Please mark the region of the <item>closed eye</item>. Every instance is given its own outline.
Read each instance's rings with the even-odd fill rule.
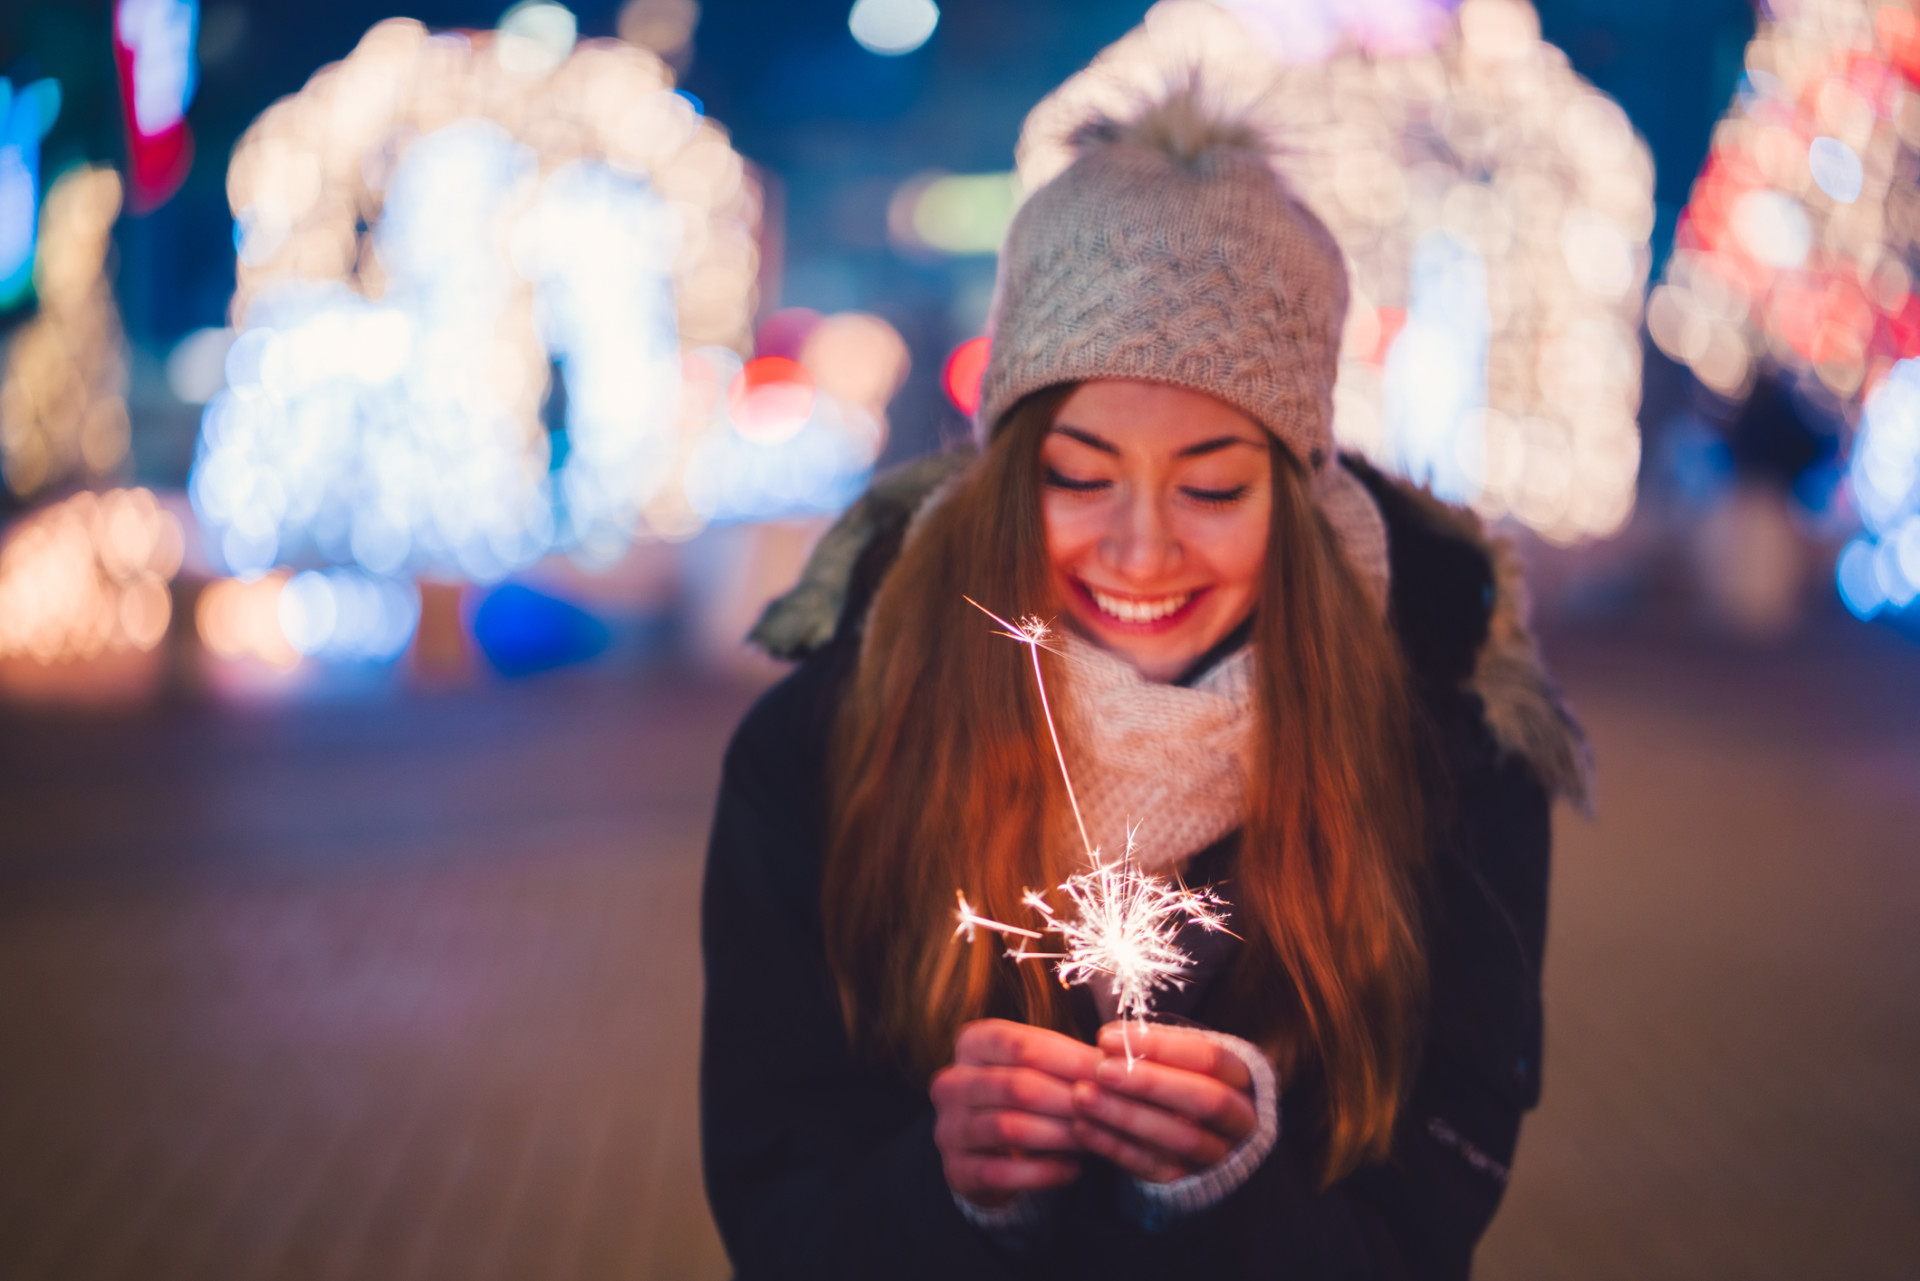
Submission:
[[[1250,491],[1250,486],[1244,484],[1228,489],[1203,489],[1184,487],[1181,492],[1187,497],[1207,505],[1222,506],[1233,504],[1244,498]]]
[[[1112,481],[1101,479],[1079,479],[1070,477],[1048,466],[1045,470],[1044,481],[1048,486],[1074,493],[1093,493],[1102,491],[1111,487]]]

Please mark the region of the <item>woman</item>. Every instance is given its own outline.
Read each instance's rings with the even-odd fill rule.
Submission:
[[[1326,229],[1279,184],[1259,139],[1182,92],[1123,122],[1100,119],[1079,132],[1077,161],[1023,205],[1003,250],[977,457],[935,458],[881,482],[824,540],[799,587],[770,609],[755,638],[801,665],[747,716],[727,759],[705,883],[702,1117],[709,1199],[741,1277],[1463,1276],[1503,1189],[1521,1114],[1537,1099],[1549,791],[1579,794],[1583,746],[1540,672],[1511,581],[1471,518],[1334,453],[1330,398],[1348,291],[1342,258]],[[1085,842],[1117,853],[1136,822],[1141,865],[1216,889],[1232,906],[1232,934],[1183,934],[1191,965],[1126,1051],[1104,985],[1063,989],[1043,963],[1017,963],[992,934],[955,935],[954,893],[1001,922],[1031,921],[1023,891],[1056,886],[1085,865]],[[964,601],[1055,619],[1059,642],[1045,660],[1080,813],[1061,784],[1026,658]]]

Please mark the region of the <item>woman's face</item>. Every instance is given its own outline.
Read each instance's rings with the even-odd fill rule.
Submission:
[[[1080,385],[1064,402],[1042,446],[1044,520],[1055,588],[1082,633],[1127,659],[1152,680],[1174,680],[1251,613],[1261,582],[1273,499],[1268,436],[1249,416],[1205,394],[1155,383],[1100,378]]]

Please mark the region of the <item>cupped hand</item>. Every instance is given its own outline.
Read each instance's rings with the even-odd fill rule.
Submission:
[[[1080,1145],[1075,1141],[1075,1085],[1090,1083],[1103,1056],[1100,1050],[1056,1032],[1006,1020],[990,1019],[966,1023],[957,1039],[954,1063],[935,1075],[930,1091],[937,1115],[934,1134],[950,1189],[975,1205],[1001,1207],[1020,1193],[1063,1185],[1078,1178]]]
[[[1234,1052],[1192,1029],[1160,1024],[1130,1024],[1127,1029],[1134,1060],[1129,1067],[1119,1022],[1103,1027],[1098,1042],[1103,1056],[1090,1078],[1072,1086],[1075,1117],[1069,1129],[1077,1145],[1110,1161],[1142,1181],[1167,1183],[1218,1163],[1256,1127],[1250,1070]]]

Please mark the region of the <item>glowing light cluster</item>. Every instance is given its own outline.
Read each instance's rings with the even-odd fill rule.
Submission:
[[[1904,360],[1896,365],[1867,398],[1849,465],[1849,482],[1865,531],[1846,546],[1839,559],[1837,577],[1842,599],[1857,616],[1870,619],[1884,610],[1901,611],[1911,608],[1920,594],[1920,360]]]
[[[280,620],[280,601],[291,574],[283,570],[253,580],[221,579],[208,583],[199,595],[195,613],[196,631],[208,651],[225,660],[253,659],[283,671],[299,664],[302,654],[288,642]]]
[[[179,524],[146,489],[120,489],[101,494],[83,492],[28,516],[13,527],[0,547],[0,657],[26,657],[43,664],[96,657],[109,650],[151,650],[166,634],[172,611],[167,583],[179,569],[185,543]]]
[[[1288,48],[1285,25],[1249,26],[1249,15],[1280,13],[1281,5],[1236,4],[1239,15],[1199,0],[1161,0],[1143,22],[1037,107],[1028,119],[1018,152],[1021,180],[1032,190],[1068,163],[1067,133],[1093,109],[1121,113],[1199,69],[1206,91],[1271,134],[1280,146],[1279,169],[1332,230],[1348,255],[1354,290],[1336,394],[1336,432],[1343,443],[1495,518],[1510,514],[1554,542],[1617,532],[1631,513],[1638,467],[1639,325],[1653,219],[1651,157],[1618,106],[1571,71],[1562,52],[1540,40],[1537,14],[1522,0],[1468,0],[1449,18],[1440,6],[1399,6],[1420,20],[1388,25],[1408,42],[1391,57],[1350,31],[1336,53],[1319,61],[1310,41]],[[1431,48],[1410,40],[1431,27]]]
[[[206,407],[192,498],[236,574],[313,558],[386,576],[429,570],[492,581],[558,548],[603,565],[623,551],[644,511],[675,507],[681,459],[681,346],[746,349],[756,293],[759,194],[722,130],[672,87],[672,72],[653,54],[624,42],[575,40],[570,12],[539,0],[510,9],[497,35],[432,34],[407,19],[378,23],[349,57],[261,115],[236,148],[227,178],[240,258],[225,389]]]
[[[112,229],[121,207],[121,181],[110,168],[81,166],[62,175],[47,194],[34,273],[40,313],[13,335],[7,347],[4,374],[0,376],[0,469],[13,493],[26,498],[65,481],[93,482],[111,474],[127,457],[130,429],[125,399],[127,364],[124,338],[106,270]]]
[[[798,321],[797,356],[764,355],[744,364],[731,350],[711,346],[689,353],[684,363],[682,421],[686,452],[678,487],[647,513],[650,524],[661,533],[688,535],[707,525],[840,511],[864,489],[887,435],[886,406],[909,372],[908,349],[897,331],[883,319],[859,312],[824,317],[784,312],[779,319]]]
[[[57,81],[42,80],[15,88],[9,80],[0,76],[0,310],[13,305],[27,292],[32,276],[40,194],[39,145],[56,119],[61,101]]]
[[[1665,353],[1687,364],[1705,385],[1727,398],[1743,397],[1763,362],[1815,378],[1844,403],[1858,404],[1896,361],[1920,354],[1920,299],[1914,292],[1912,265],[1920,246],[1920,208],[1912,178],[1920,153],[1920,21],[1908,6],[1861,0],[1805,0],[1772,7],[1745,53],[1746,72],[1735,101],[1719,125],[1676,232],[1675,252],[1647,307],[1649,332]]]

